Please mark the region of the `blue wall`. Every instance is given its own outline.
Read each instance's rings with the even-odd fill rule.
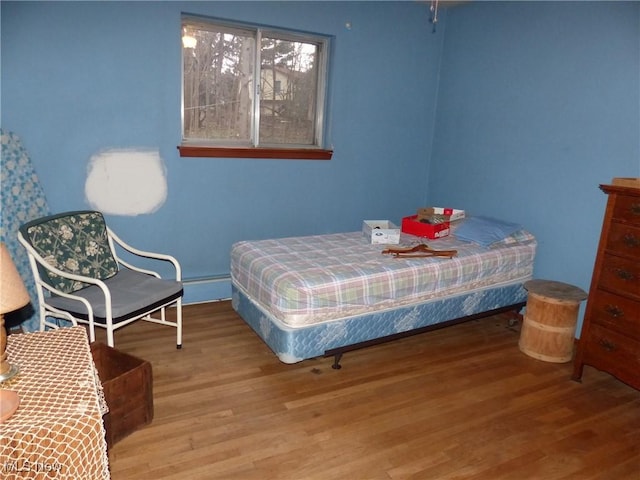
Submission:
[[[53,212],[88,207],[83,194],[87,163],[92,155],[106,148],[157,147],[166,164],[169,190],[167,201],[158,212],[148,215],[107,218],[124,240],[140,247],[174,254],[182,263],[186,279],[229,274],[229,249],[236,240],[360,230],[363,219],[398,219],[426,201],[425,184],[434,118],[437,71],[442,35],[430,33],[428,5],[413,2],[2,2],[2,126],[19,134],[31,154]],[[335,152],[332,161],[313,161],[179,158],[176,147],[180,143],[181,11],[333,35],[330,138]]]
[[[155,214],[108,219],[124,239],[139,246],[175,254],[183,264],[187,279],[228,274],[230,245],[237,240],[358,230],[364,218],[396,220],[426,204],[448,205],[523,223],[540,239],[535,276],[566,281],[588,289],[606,198],[596,187],[616,176],[640,176],[640,2],[474,2],[441,12],[436,33],[432,33],[427,2],[2,2],[2,127],[17,132],[30,151],[53,212],[86,207],[84,184],[89,157],[105,148],[158,147],[167,167],[169,194],[166,204]],[[333,35],[330,135],[335,154],[331,161],[219,159],[181,159],[176,151],[180,136],[180,12],[195,13]],[[187,301],[219,295],[209,283],[191,294]]]
[[[451,10],[447,19],[440,80],[435,134],[428,181],[429,200],[434,203],[458,206],[476,214],[490,214],[526,225],[538,237],[539,245],[535,276],[569,282],[588,291],[606,200],[597,185],[610,182],[613,177],[640,177],[640,2],[482,2]]]

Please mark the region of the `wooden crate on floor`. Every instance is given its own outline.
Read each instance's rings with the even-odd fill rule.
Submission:
[[[142,426],[150,423],[153,418],[153,381],[151,364],[147,361],[125,353],[99,342],[92,342],[91,351],[104,391],[105,399],[110,411],[104,416],[107,444],[109,448],[117,442]]]

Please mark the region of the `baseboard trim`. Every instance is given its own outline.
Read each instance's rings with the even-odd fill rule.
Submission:
[[[204,303],[231,298],[231,277],[228,275],[217,275],[219,276],[198,277],[183,279],[184,292],[183,303],[186,305]]]

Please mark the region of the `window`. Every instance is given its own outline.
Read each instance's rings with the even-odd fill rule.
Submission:
[[[327,71],[328,38],[280,30],[266,29],[187,16],[182,19],[183,71],[182,94],[182,144],[180,148],[182,156],[238,156],[300,158],[330,158],[331,152],[324,149],[325,98]]]

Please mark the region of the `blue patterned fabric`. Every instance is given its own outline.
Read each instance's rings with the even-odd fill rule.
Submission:
[[[282,323],[264,310],[248,297],[232,282],[232,307],[270,348],[283,363],[291,364],[307,359],[323,356],[326,351],[424,327],[431,326],[452,320],[525,303],[527,296],[527,292],[520,281],[509,285],[503,285],[492,288],[471,291],[442,299],[437,298],[417,304],[334,320],[297,328],[292,328]]]
[[[30,295],[33,307],[37,306],[37,296],[34,279],[29,265],[27,253],[23,246],[19,244],[17,237],[18,229],[22,224],[39,217],[45,216],[50,213],[45,194],[42,188],[30,158],[19,137],[15,133],[0,129],[1,151],[0,172],[1,194],[0,199],[1,212],[0,221],[0,240],[5,243]],[[35,331],[39,329],[39,318],[37,314],[25,320],[21,325],[24,331]]]
[[[108,240],[106,224],[103,215],[96,211],[79,211],[55,215],[37,219],[24,225],[21,229],[23,236],[45,260],[50,265],[64,272],[104,280],[113,276],[118,272],[118,265],[112,253]],[[41,276],[51,285],[64,293],[71,293],[89,286],[89,284],[61,277],[49,271],[42,269]]]

